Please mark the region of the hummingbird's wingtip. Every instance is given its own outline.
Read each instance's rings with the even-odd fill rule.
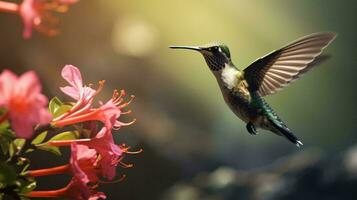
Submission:
[[[303,143],[301,141],[297,140],[296,142],[296,146],[300,148],[302,145],[303,147]]]

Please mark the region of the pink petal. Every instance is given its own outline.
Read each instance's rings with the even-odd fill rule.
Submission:
[[[30,98],[33,96],[37,96],[41,91],[41,86],[38,78],[35,72],[33,71],[29,71],[20,76],[20,77],[18,80],[15,90],[15,94],[17,97]]]
[[[42,125],[46,124],[50,122],[52,118],[52,115],[48,112],[47,108],[45,108],[47,109],[43,108],[39,110],[39,113],[38,122],[41,126]]]
[[[115,176],[115,171],[118,159],[122,154],[122,152],[118,145],[115,144],[113,138],[111,131],[111,129],[107,129],[106,127],[103,127],[98,133],[95,137],[85,141],[81,140],[81,141],[77,140],[77,144],[85,145],[92,149],[95,149],[102,157],[101,163],[102,171],[103,176],[110,180],[114,178]]]
[[[0,105],[6,104],[6,103],[11,97],[12,92],[16,83],[18,79],[18,77],[12,72],[8,70],[4,70],[0,75]]]
[[[91,194],[91,197],[90,195],[89,200],[95,200],[102,199],[106,199],[106,195],[104,193],[100,192],[96,192],[95,194]]]
[[[97,166],[96,165],[97,157],[98,159],[97,152],[93,149],[89,149],[87,146],[83,145],[75,145],[77,149],[76,154],[77,159],[76,161],[80,167],[86,175],[90,182],[94,183],[98,181],[99,179],[96,169]],[[73,150],[72,153],[74,153]]]
[[[69,199],[82,200],[89,199],[91,195],[91,193],[90,189],[87,185],[87,183],[83,182],[79,179],[75,177],[74,176],[66,188],[68,188],[67,191],[66,197]]]
[[[90,101],[88,100],[92,99],[96,92],[95,90],[89,87],[85,86],[84,88],[83,86],[82,93],[83,97],[85,100],[86,101]]]
[[[80,167],[78,163],[78,149],[76,144],[74,142],[71,146],[71,158],[70,160],[71,168],[73,176],[74,176],[82,182],[86,184],[90,182],[88,177],[83,171]]]
[[[15,132],[17,137],[21,138],[25,138],[28,139],[32,137],[33,133],[33,127],[35,124],[27,119],[27,118],[22,116],[20,117],[15,117],[11,115],[13,113],[10,113],[11,122],[11,126],[12,128]]]
[[[26,39],[30,38],[32,34],[32,31],[35,19],[40,17],[34,7],[35,0],[23,0],[23,1],[20,6],[20,14],[22,18],[24,26],[23,37]]]
[[[121,114],[121,110],[111,101],[113,100],[109,100],[108,102],[103,105],[99,108],[102,112],[104,117],[105,118],[100,120],[104,122],[107,127],[113,127],[117,118],[119,118]]]
[[[100,165],[102,169],[102,173],[103,177],[107,178],[108,180],[112,180],[116,175],[117,160],[113,160],[116,159],[112,156],[107,155],[103,156],[101,162],[100,160]]]
[[[4,72],[0,76],[0,105],[4,106],[9,112],[9,118],[13,129],[18,137],[27,138],[31,138],[33,131],[33,127],[38,124],[42,124],[49,123],[51,116],[47,109],[48,98],[41,94],[41,85],[37,76],[34,71],[27,72],[18,78],[15,74],[8,70],[4,70]]]
[[[80,98],[80,94],[77,88],[69,86],[64,86],[66,87],[60,87],[60,90],[64,93],[76,100],[79,100]]]
[[[62,69],[62,73],[61,74],[64,79],[71,85],[79,90],[79,89],[83,87],[83,84],[81,74],[78,68],[72,65],[67,65]]]
[[[37,103],[35,104],[41,107],[46,107],[48,103],[48,98],[44,95],[40,93],[39,93],[35,96],[34,101]]]
[[[77,148],[78,160],[85,159],[91,159],[97,156],[95,155],[97,154],[95,150],[91,149],[90,150],[87,146],[83,145],[77,145]]]

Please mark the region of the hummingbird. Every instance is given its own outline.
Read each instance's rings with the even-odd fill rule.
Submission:
[[[218,42],[211,43],[200,46],[169,46],[173,49],[186,49],[200,52],[203,56],[210,70],[216,79],[225,101],[228,106],[239,118],[245,122],[247,131],[252,135],[257,135],[257,128],[270,131],[280,136],[284,137],[299,147],[303,144],[284,123],[264,99],[265,96],[274,94],[299,78],[313,67],[313,62],[334,39],[337,34],[330,32],[320,32],[311,34],[300,38],[279,49],[272,52],[258,59],[243,70],[239,69],[233,64],[229,48],[225,44]]]

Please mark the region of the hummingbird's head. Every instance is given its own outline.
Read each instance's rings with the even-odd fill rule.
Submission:
[[[227,64],[231,63],[231,60],[229,48],[225,44],[216,42],[214,43],[210,43],[205,45],[199,46],[170,46],[170,48],[177,49],[183,49],[194,50],[199,52],[203,55],[205,59],[207,64],[212,71],[218,71],[224,68],[226,63]]]

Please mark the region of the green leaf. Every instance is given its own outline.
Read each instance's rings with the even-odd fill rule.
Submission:
[[[0,130],[7,129],[10,127],[9,121],[5,120],[7,121],[5,121],[1,123],[0,124]]]
[[[16,137],[14,132],[10,130],[10,125],[8,121],[4,121],[6,122],[0,123],[0,135],[4,137],[10,138],[14,138]]]
[[[29,153],[34,151],[34,149],[32,148],[28,148],[30,149],[26,149],[25,153]]]
[[[3,155],[7,155],[9,147],[8,143],[3,142],[5,143],[1,142],[0,145],[1,149],[3,153]]]
[[[10,160],[14,155],[18,155],[22,149],[26,141],[25,139],[17,138],[19,139],[15,139],[12,143],[11,142],[8,149],[9,153]]]
[[[11,145],[9,145],[8,151],[10,159],[9,157],[9,159],[10,161],[13,156],[14,156],[15,152],[15,147],[12,142]]]
[[[20,174],[21,175],[26,175],[27,171],[27,170],[30,166],[30,165],[28,162],[23,168]]]
[[[58,108],[58,109],[53,115],[54,118],[58,117],[70,110],[72,107],[73,106],[67,105],[62,105],[62,106]]]
[[[62,155],[60,149],[57,147],[45,144],[42,144],[37,146],[36,145],[37,149],[38,149],[50,152],[58,156],[61,156]]]
[[[36,182],[34,181],[30,182],[29,182],[25,184],[23,182],[23,184],[20,190],[20,193],[23,194],[30,192],[36,188]]]
[[[2,162],[0,164],[0,182],[5,185],[9,185],[13,184],[16,179],[16,175],[17,177],[15,170],[10,166]]]
[[[49,105],[49,110],[52,115],[54,115],[57,111],[63,104],[63,102],[59,99],[56,97],[54,97],[50,100]]]
[[[0,137],[0,146],[2,151],[4,155],[7,155],[8,152],[10,147],[10,143],[5,137],[1,136]]]
[[[70,110],[72,106],[65,104],[59,99],[56,97],[53,97],[49,103],[49,110],[50,112],[53,116],[55,118],[65,113],[69,110]]]
[[[13,142],[13,143],[15,147],[16,152],[14,153],[18,154],[19,154],[19,153],[22,149],[26,142],[26,140],[22,138],[18,138],[17,140],[16,138]]]
[[[50,141],[66,140],[73,140],[78,138],[79,136],[79,132],[77,131],[65,131],[67,132],[63,132],[56,135],[49,140]]]
[[[2,151],[4,155],[7,155],[8,152],[10,147],[10,143],[16,138],[14,132],[8,129],[8,123],[3,123],[1,124],[0,125],[0,146]]]
[[[59,148],[54,146],[48,145],[48,142],[54,141],[67,140],[73,140],[78,138],[79,136],[79,132],[77,131],[67,131],[56,135],[49,140],[45,143],[41,144],[37,144],[36,147],[39,149],[43,150],[48,151],[55,154],[59,156],[61,155],[61,152]]]
[[[37,137],[33,139],[31,143],[31,144],[35,145],[39,144],[43,142],[47,135],[47,131],[45,131],[43,132],[36,136]]]
[[[1,150],[3,153],[3,155],[7,155],[8,154],[11,147],[10,145],[16,137],[14,132],[13,131],[9,129],[10,125],[8,121],[6,121],[0,124],[0,146]]]
[[[5,128],[4,129],[0,128],[0,137],[6,138],[9,142],[10,141],[16,138],[15,133],[9,129]]]

